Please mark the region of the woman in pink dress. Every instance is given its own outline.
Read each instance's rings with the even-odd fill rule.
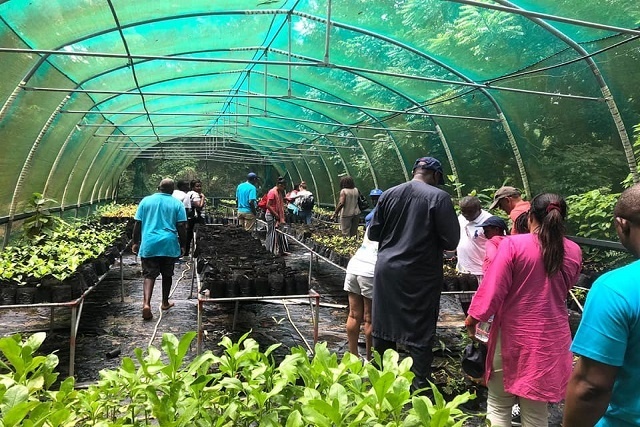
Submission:
[[[560,402],[564,396],[572,365],[571,340],[566,304],[567,291],[576,283],[581,267],[581,250],[577,245],[564,237],[567,208],[563,198],[557,194],[543,193],[532,199],[529,214],[529,234],[515,235],[503,240],[471,304],[465,324],[470,337],[475,338],[476,325],[481,321],[485,322],[494,316],[489,336],[485,376],[489,393],[487,405],[487,417],[493,427],[511,427],[511,406],[519,399],[523,425],[544,427],[548,426],[547,402]]]

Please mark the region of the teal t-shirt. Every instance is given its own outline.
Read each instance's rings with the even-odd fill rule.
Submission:
[[[640,396],[638,389],[640,376],[640,260],[631,264],[604,274],[594,283],[588,294],[582,319],[571,348],[573,352],[604,364],[619,367],[613,389],[610,403],[604,416],[597,424],[598,427],[623,427],[640,425]]]
[[[180,249],[176,223],[187,221],[184,205],[170,194],[162,193],[157,193],[143,198],[138,207],[134,219],[142,222],[141,225],[142,238],[139,250],[139,257],[146,258],[161,256],[172,257],[176,258],[180,256]]]
[[[249,182],[244,182],[237,186],[236,193],[236,197],[238,205],[238,213],[252,213],[250,202],[252,200],[257,200],[257,191],[255,186]]]

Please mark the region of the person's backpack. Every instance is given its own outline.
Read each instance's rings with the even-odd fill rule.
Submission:
[[[300,201],[299,202],[299,208],[303,210],[308,210],[306,211],[312,210],[315,204],[315,200],[313,194],[309,194],[307,195],[302,197]]]
[[[358,207],[361,212],[362,212],[369,208],[369,204],[365,196],[363,196],[359,191],[358,194]]]
[[[261,199],[259,201],[257,205],[259,209],[265,210],[266,212],[267,206],[267,199],[268,193],[265,193]]]

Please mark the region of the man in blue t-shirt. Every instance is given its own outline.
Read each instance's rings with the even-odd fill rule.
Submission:
[[[256,189],[258,176],[255,173],[251,172],[247,175],[247,180],[239,185],[236,190],[236,199],[238,210],[238,216],[239,224],[244,227],[245,230],[249,231],[253,229],[256,223],[257,201],[257,191]]]
[[[640,426],[640,395],[637,390],[640,382],[640,260],[631,264],[603,275],[594,284],[589,292],[582,319],[571,349],[581,356],[575,367],[567,389],[563,427],[615,427]],[[640,259],[640,183],[622,192],[614,211],[614,224],[621,243],[636,257]]]
[[[161,309],[166,310],[175,305],[169,301],[175,260],[184,253],[186,241],[186,214],[183,203],[171,195],[175,187],[173,179],[163,179],[158,187],[159,192],[143,198],[138,207],[134,219],[133,240],[132,251],[140,256],[141,260],[144,280],[143,287],[143,305],[142,316],[144,320],[149,320],[153,317],[150,304],[156,278],[162,274],[162,302]]]

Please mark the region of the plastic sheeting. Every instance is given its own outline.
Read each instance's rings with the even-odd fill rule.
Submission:
[[[478,2],[470,0],[285,0],[184,0],[8,0],[0,1],[0,114],[0,217],[7,221],[26,209],[32,192],[41,192],[65,207],[112,199],[122,172],[135,158],[196,158],[275,168],[276,172],[306,181],[321,203],[334,203],[341,173],[353,175],[361,188],[386,188],[407,180],[416,157],[428,154],[443,160],[452,194],[510,183],[530,193],[542,190],[569,192],[617,184],[631,173],[637,181],[632,129],[640,121],[637,73],[640,57],[640,4],[635,0],[555,0]]]

